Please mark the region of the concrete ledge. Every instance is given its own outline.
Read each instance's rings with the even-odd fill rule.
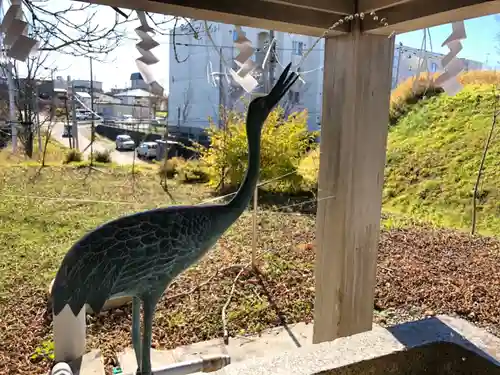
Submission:
[[[248,375],[252,374],[267,375],[313,375],[318,374],[341,375],[352,375],[359,374],[382,375],[402,374],[409,375],[427,374],[436,375],[493,375],[500,374],[500,339],[482,330],[463,320],[445,316],[440,316],[415,322],[395,326],[387,329],[376,327],[371,331],[316,345],[312,345],[288,351],[272,357],[254,358],[230,365],[212,374],[215,375]]]

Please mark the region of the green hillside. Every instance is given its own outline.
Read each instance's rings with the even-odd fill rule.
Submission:
[[[470,228],[472,213],[472,195],[485,141],[492,123],[492,119],[495,108],[495,95],[492,85],[469,85],[453,98],[443,94],[419,101],[391,128],[388,143],[386,178],[384,193],[384,206],[386,210],[410,214],[416,218],[431,221],[439,225]],[[498,233],[500,228],[500,137],[496,130],[486,161],[481,188],[479,193],[478,214],[478,230],[483,233]]]

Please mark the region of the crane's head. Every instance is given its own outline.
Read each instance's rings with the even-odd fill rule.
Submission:
[[[259,131],[267,118],[269,114],[299,77],[295,72],[289,73],[291,66],[291,62],[283,71],[278,80],[269,93],[265,96],[254,99],[249,105],[247,121],[247,127],[258,127]]]

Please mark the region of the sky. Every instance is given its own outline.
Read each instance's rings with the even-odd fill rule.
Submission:
[[[138,40],[134,28],[140,25],[137,20],[137,24],[129,24],[127,28],[129,39],[107,57],[106,62],[94,62],[93,71],[95,80],[103,82],[104,89],[108,90],[114,87],[122,88],[130,85],[130,74],[137,71],[135,60],[140,56],[134,45]],[[500,57],[497,53],[496,46],[500,44],[495,36],[500,32],[500,20],[498,16],[493,15],[464,21],[468,39],[462,42],[464,47],[458,56],[482,62],[494,68],[499,64]],[[78,58],[53,52],[47,62],[58,69],[55,74],[65,77],[69,75],[74,79],[90,79],[89,59],[82,57]],[[161,44],[151,51],[159,58],[160,62],[151,67],[158,82],[162,84],[168,93],[169,71],[169,36],[160,35],[154,38]],[[451,24],[430,28],[433,52],[447,53],[448,49],[440,46],[451,32]],[[411,47],[420,48],[422,43],[423,31],[420,30],[396,36],[396,42]],[[115,13],[112,8],[105,6],[100,6],[99,11],[96,16],[95,22],[102,25],[109,24],[109,20],[115,18]],[[70,0],[50,0],[51,7],[59,8],[68,6]],[[431,49],[429,43],[427,49]],[[172,22],[169,27],[173,26]]]

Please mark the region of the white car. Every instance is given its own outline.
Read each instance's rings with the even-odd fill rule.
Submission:
[[[152,159],[156,157],[157,153],[158,144],[155,142],[142,142],[136,150],[138,158],[143,158]]]
[[[115,141],[117,151],[118,150],[134,150],[135,146],[135,142],[134,141],[131,137],[130,135],[118,135]]]
[[[137,121],[136,120],[135,118],[134,118],[130,115],[123,115],[122,118],[122,122],[126,124],[131,124]]]

